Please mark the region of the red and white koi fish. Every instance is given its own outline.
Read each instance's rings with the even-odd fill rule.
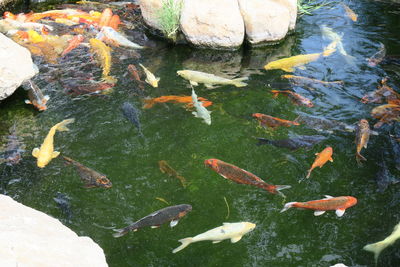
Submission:
[[[309,202],[290,202],[285,204],[281,212],[283,212],[292,207],[303,209],[309,209],[314,210],[314,215],[317,216],[321,215],[327,211],[332,210],[336,210],[336,214],[339,218],[344,214],[346,209],[353,206],[357,204],[357,199],[351,196],[347,196],[333,197],[326,194],[324,199],[308,201]]]

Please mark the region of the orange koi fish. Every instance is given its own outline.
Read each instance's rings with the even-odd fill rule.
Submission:
[[[80,15],[84,14],[88,15],[89,14],[85,12],[80,10],[70,9],[65,9],[63,10],[51,10],[39,13],[33,13],[28,15],[27,21],[36,21],[47,17],[53,19],[53,20],[57,18],[66,18],[67,16],[76,15]]]
[[[332,147],[328,146],[322,152],[314,154],[317,155],[317,156],[314,162],[311,167],[308,171],[306,178],[309,178],[311,174],[311,172],[314,168],[318,167],[322,168],[323,165],[328,161],[334,162],[333,161],[332,157],[333,151]]]
[[[103,11],[99,21],[98,25],[100,28],[104,26],[108,26],[110,22],[113,15],[113,13],[111,9],[109,8],[105,8]]]
[[[261,126],[265,127],[269,126],[267,127],[275,128],[280,126],[289,127],[293,125],[297,126],[300,125],[295,119],[295,121],[291,121],[283,119],[260,113],[253,113],[252,116],[258,120]]]
[[[275,98],[279,95],[277,94],[285,94],[289,97],[291,98],[292,102],[298,105],[301,105],[309,107],[313,107],[313,103],[308,99],[292,91],[286,90],[281,91],[277,90],[271,90],[271,93],[273,93],[273,97]]]
[[[114,29],[115,30],[117,30],[119,26],[121,23],[120,19],[118,15],[113,15],[110,20],[108,25],[106,25]]]
[[[365,95],[361,100],[361,102],[365,104],[366,103],[370,102],[371,103],[381,103],[383,98],[385,98],[388,103],[391,104],[399,105],[400,95],[400,94],[394,91],[391,87],[387,85],[387,77],[386,77],[381,80],[381,86],[378,86],[378,90],[374,91],[373,93],[369,95]]]
[[[400,105],[396,104],[386,104],[374,108],[371,112],[371,116],[375,118],[381,120],[373,126],[375,127],[373,128],[378,128],[384,124],[384,123],[388,123],[395,120],[399,121],[400,117]]]
[[[353,206],[357,204],[357,199],[351,196],[347,196],[333,197],[326,194],[324,199],[308,201],[306,202],[290,202],[285,204],[281,212],[285,211],[292,207],[303,209],[309,209],[314,210],[314,215],[317,216],[321,215],[327,211],[332,210],[336,210],[336,214],[339,218],[344,214],[346,209]]]
[[[164,103],[168,102],[177,103],[186,103],[186,107],[192,107],[193,105],[191,96],[183,96],[170,95],[166,96],[163,96],[155,98],[148,99],[144,99],[145,105],[142,107],[147,109],[153,107],[154,104],[159,103]],[[212,106],[212,102],[207,100],[207,99],[200,97],[198,97],[198,101],[200,101],[204,107]]]
[[[360,160],[366,161],[366,158],[361,155],[360,153],[363,147],[366,148],[369,140],[370,132],[369,124],[367,120],[365,119],[361,119],[358,123],[356,127],[356,141],[355,139],[356,145],[356,159],[359,164],[360,164]]]
[[[129,64],[127,68],[128,70],[131,74],[133,78],[137,81],[138,85],[138,86],[141,90],[145,90],[144,89],[143,81],[141,79],[137,69],[133,64]]]
[[[228,179],[240,184],[244,184],[251,185],[261,188],[273,194],[279,194],[284,197],[286,197],[279,191],[285,189],[292,187],[288,185],[275,185],[269,184],[264,181],[255,175],[249,172],[231,164],[222,161],[217,159],[205,159],[205,165],[213,170],[219,174],[226,179]]]
[[[356,13],[346,5],[343,3],[342,2],[343,7],[345,10],[347,15],[351,20],[355,22],[357,21],[357,17],[358,17]]]
[[[65,56],[68,53],[74,49],[84,40],[84,36],[79,34],[72,39],[70,41],[66,49],[62,52],[61,56]]]

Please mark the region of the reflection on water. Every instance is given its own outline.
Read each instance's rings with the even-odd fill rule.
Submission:
[[[58,218],[79,234],[90,236],[104,249],[109,266],[329,266],[341,262],[349,266],[373,266],[373,254],[361,250],[365,244],[378,241],[389,235],[400,219],[398,209],[400,201],[399,184],[390,184],[380,193],[376,178],[382,167],[382,158],[393,178],[399,177],[398,162],[400,150],[393,136],[400,136],[397,123],[376,129],[378,135],[372,135],[367,148],[362,150],[367,162],[360,168],[355,161],[354,126],[362,117],[368,119],[371,126],[378,121],[370,117],[371,110],[379,104],[359,102],[363,96],[376,90],[382,78],[388,77],[389,86],[399,92],[400,68],[398,57],[400,53],[398,13],[400,6],[376,1],[346,3],[358,14],[358,22],[351,21],[340,7],[335,8],[323,7],[310,16],[306,15],[298,19],[295,33],[289,36],[279,45],[228,52],[199,50],[184,46],[170,47],[137,31],[127,31],[127,36],[153,47],[147,50],[137,51],[118,48],[113,49],[111,74],[119,79],[110,94],[73,95],[69,90],[90,84],[93,77],[101,77],[101,69],[92,59],[87,47],[80,47],[53,65],[35,56],[41,74],[33,80],[50,98],[47,111],[40,113],[23,103],[27,94],[22,88],[0,105],[0,134],[7,137],[9,128],[16,122],[16,132],[26,148],[20,163],[13,166],[0,165],[0,191],[25,204]],[[142,109],[143,99],[171,95],[191,95],[189,83],[176,75],[176,71],[182,69],[199,70],[230,78],[249,76],[248,87],[221,86],[208,91],[202,84],[196,88],[196,94],[213,102],[207,109],[211,110],[212,125],[207,126],[178,104],[160,103],[149,109]],[[327,81],[343,81],[343,86],[316,86],[311,90],[280,77],[286,72],[279,70],[264,71],[263,66],[270,61],[299,54],[318,53],[331,42],[323,39],[320,27],[323,23],[342,36],[343,48],[356,60],[351,66],[339,52],[307,64],[304,69],[296,69],[294,75]],[[78,173],[65,166],[62,158],[56,158],[44,169],[37,169],[31,150],[41,144],[50,127],[57,122],[70,117],[77,119],[68,133],[56,133],[55,149],[92,168],[106,173],[114,185],[109,189],[83,187]],[[292,185],[285,191],[286,199],[266,193],[258,188],[229,182],[203,166],[206,158],[217,158],[250,171],[269,183]],[[144,229],[115,240],[112,229],[128,224],[168,205],[175,205],[183,203],[192,204],[193,210],[174,229],[164,225],[157,229]],[[207,242],[196,243],[174,256],[170,251],[179,245],[178,239],[197,234],[221,225],[225,221],[233,222],[248,221],[258,224],[254,231],[235,244],[225,241],[218,244]],[[358,198],[358,203],[338,219],[332,211],[316,218],[310,210],[293,210],[279,214],[285,202],[321,199],[324,195],[341,196],[350,195]],[[322,141],[310,147],[291,150],[270,145],[256,146],[256,137],[277,140],[310,135],[323,135]],[[134,83],[127,68],[130,63],[138,67],[140,62],[161,79],[157,89],[145,84],[143,91]],[[255,112],[292,120],[301,115],[301,126],[264,130],[251,116]],[[328,145],[334,147],[333,162],[316,171],[308,181],[303,179],[317,154]],[[312,108],[294,105],[287,97],[272,98],[271,89],[284,90],[291,89],[308,98],[315,104]],[[384,251],[379,260],[379,266],[400,266],[400,252],[396,243]],[[141,135],[124,116],[121,107],[127,101],[140,110]],[[159,170],[159,161],[167,161],[188,182],[186,187]],[[386,48],[386,58],[376,66],[369,66],[367,60],[381,48],[381,42]],[[227,221],[227,203],[229,207],[229,217]]]

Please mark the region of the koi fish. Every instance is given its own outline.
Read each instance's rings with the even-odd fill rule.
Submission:
[[[185,178],[177,173],[177,171],[172,168],[165,160],[162,160],[158,162],[160,171],[163,173],[165,173],[169,176],[173,176],[180,180],[181,184],[182,184],[183,188],[186,188],[187,184],[187,182]]]
[[[315,117],[307,115],[308,116],[301,115],[295,120],[300,123],[305,125],[315,130],[320,131],[325,131],[329,133],[334,133],[332,132],[336,130],[338,131],[353,132],[355,131],[355,127],[353,125],[349,125],[343,122],[335,120],[331,120],[323,118]]]
[[[383,240],[372,244],[369,244],[363,247],[364,250],[374,253],[375,264],[377,264],[378,258],[381,252],[387,247],[395,243],[398,238],[399,240],[400,236],[400,223],[398,223],[394,228],[393,232],[387,237]]]
[[[206,109],[198,100],[198,98],[193,88],[192,89],[192,101],[193,105],[196,110],[191,113],[197,118],[202,118],[205,123],[209,125],[211,125],[211,115],[210,117],[211,112]]]
[[[400,144],[399,142],[400,138],[396,136],[389,134],[389,140],[391,147],[394,160],[396,169],[399,170],[400,170]]]
[[[114,29],[112,27],[104,26],[103,26],[100,31],[96,38],[101,40],[103,41],[110,42],[114,45],[122,46],[131,48],[136,49],[142,49],[146,47],[144,47],[139,45],[129,40]]]
[[[74,38],[70,40],[68,47],[62,52],[61,56],[64,56],[71,51],[77,47],[83,42],[84,38],[84,36],[79,34],[80,35],[75,36]]]
[[[186,107],[188,107],[188,108],[193,106],[192,100],[192,96],[183,96],[169,95],[167,96],[163,96],[155,98],[145,99],[144,100],[145,104],[142,108],[149,108],[153,107],[156,103],[165,103],[169,102],[176,103],[186,103]],[[212,102],[202,97],[198,97],[198,101],[201,102],[204,107],[212,106]]]
[[[18,164],[21,160],[22,158],[21,153],[25,151],[26,150],[21,149],[21,143],[18,138],[16,130],[16,124],[14,123],[12,127],[9,130],[9,134],[7,137],[7,145],[3,154],[4,156],[1,161],[10,166]]]
[[[371,94],[365,95],[361,100],[362,103],[381,103],[383,98],[385,98],[389,105],[390,104],[396,104],[396,105],[400,104],[399,102],[400,98],[400,94],[395,91],[389,86],[387,84],[388,77],[384,77],[381,81],[381,85],[378,85],[378,90],[375,91]]]
[[[306,178],[309,178],[311,174],[311,172],[314,168],[318,167],[322,168],[323,165],[328,161],[333,162],[332,156],[333,152],[333,151],[332,147],[328,146],[322,152],[314,154],[317,156],[314,162],[311,167],[308,171]]]
[[[153,87],[157,88],[158,87],[158,83],[160,80],[160,78],[158,77],[154,77],[156,76],[152,73],[145,67],[140,63],[139,64],[145,72],[146,76],[145,82],[146,82]]]
[[[378,65],[378,64],[382,62],[386,55],[386,49],[384,45],[385,44],[380,43],[380,46],[377,52],[369,58],[367,59],[369,67],[374,67]]]
[[[109,25],[107,25],[115,30],[117,30],[119,25],[121,24],[121,23],[120,19],[118,15],[113,15],[110,20],[109,23]]]
[[[304,105],[302,106],[312,107],[314,106],[312,102],[307,98],[300,95],[292,91],[286,90],[281,91],[277,90],[271,90],[271,93],[273,93],[273,97],[275,98],[280,94],[284,94],[288,96],[292,101],[294,103],[298,105]]]
[[[137,69],[133,64],[129,64],[127,68],[129,72],[130,72],[132,76],[138,83],[139,88],[144,91],[143,82],[141,79]]]
[[[309,136],[301,136],[294,138],[283,139],[277,140],[270,140],[263,138],[258,138],[257,137],[258,141],[257,145],[259,146],[265,144],[273,145],[277,147],[281,147],[286,148],[292,150],[296,150],[302,147],[309,148],[322,141],[326,139],[326,137],[325,136],[317,135],[313,135]]]
[[[111,68],[111,63],[112,65],[111,58],[111,49],[101,41],[97,39],[93,38],[92,37],[89,41],[91,47],[92,53],[96,55],[98,60],[99,60],[101,65],[103,69],[102,74],[103,79],[112,83],[115,83],[115,78],[110,76],[109,75]]]
[[[275,185],[269,184],[264,181],[255,175],[249,172],[231,164],[222,161],[217,159],[205,159],[205,165],[213,170],[222,176],[223,178],[228,179],[240,184],[246,184],[255,186],[263,189],[273,194],[279,194],[284,197],[284,194],[280,192],[280,190],[287,189],[292,186],[286,185]]]
[[[325,25],[322,25],[320,26],[323,37],[324,38],[330,39],[331,41],[336,43],[338,51],[344,56],[347,63],[351,65],[354,65],[355,58],[347,53],[344,49],[342,41],[343,34],[341,35],[340,35],[336,33],[330,28]]]
[[[238,222],[236,223],[223,223],[223,225],[215,228],[193,237],[184,238],[179,240],[182,244],[177,248],[176,248],[171,252],[176,253],[180,251],[185,248],[192,243],[203,241],[213,241],[213,244],[218,243],[224,240],[229,239],[231,240],[231,243],[235,243],[239,241],[244,235],[252,231],[257,225],[249,222]]]
[[[358,17],[356,13],[345,4],[343,2],[342,5],[345,10],[346,14],[351,20],[355,22],[357,21],[357,17]]]
[[[280,69],[287,72],[293,72],[296,68],[305,69],[304,65],[305,65],[311,62],[315,61],[321,57],[321,56],[326,57],[330,55],[337,50],[334,48],[329,47],[329,50],[327,47],[323,52],[319,53],[307,54],[294,56],[277,60],[270,62],[264,66],[264,69],[267,70]]]
[[[299,76],[291,75],[281,75],[281,78],[284,78],[289,80],[296,84],[301,85],[314,84],[331,85],[343,85],[343,81],[333,81],[327,82],[329,81],[324,81],[316,79]]]
[[[0,21],[0,28],[5,32],[12,30],[18,29],[19,30],[33,30],[42,32],[43,31],[53,31],[54,29],[53,27],[45,24],[32,22],[22,22],[8,18],[5,19],[1,20]]]
[[[252,116],[258,120],[261,126],[266,127],[270,127],[274,129],[280,126],[289,127],[293,125],[296,126],[301,125],[295,120],[296,121],[291,121],[283,119],[260,113],[253,113]]]
[[[64,156],[63,155],[64,160],[69,164],[71,164],[76,167],[77,170],[80,176],[82,181],[85,183],[85,187],[87,188],[100,187],[107,188],[111,188],[112,184],[110,180],[106,177],[106,175],[100,173],[90,168],[85,166],[78,162],[68,157]]]
[[[65,126],[67,125],[74,122],[74,121],[73,117],[72,119],[68,119],[61,121],[63,122],[58,123],[52,127],[51,128],[40,148],[34,148],[32,152],[32,156],[36,158],[37,158],[37,166],[40,168],[44,168],[52,159],[57,157],[60,153],[61,152],[55,151],[54,150],[54,146],[53,144],[54,140],[54,136],[57,130],[60,131],[69,131],[69,129]]]
[[[65,9],[61,10],[51,10],[39,13],[35,13],[29,14],[28,18],[27,16],[27,21],[35,21],[48,17],[48,18],[52,18],[53,20],[57,18],[66,18],[67,16],[76,15],[88,14],[86,12],[74,9]]]
[[[66,93],[74,95],[91,94],[103,93],[104,94],[108,93],[113,90],[112,89],[114,85],[113,83],[103,82],[92,82],[88,84],[78,85],[63,85]]]
[[[360,160],[366,161],[366,158],[361,155],[360,153],[363,147],[366,148],[369,140],[370,132],[369,124],[367,120],[365,119],[361,119],[358,123],[356,129],[356,141],[355,139],[356,147],[356,159],[359,164],[360,164]]]
[[[29,100],[25,100],[26,105],[27,104],[31,104],[40,111],[43,111],[47,109],[47,105],[46,107],[47,102],[50,98],[47,94],[45,97],[39,88],[32,80],[28,80],[27,84],[29,84],[29,89],[28,94]]]
[[[156,211],[126,227],[122,229],[116,230],[118,232],[113,235],[115,237],[120,237],[126,234],[130,231],[136,231],[141,228],[149,226],[152,228],[157,228],[166,222],[170,222],[170,227],[174,227],[178,224],[179,220],[192,210],[192,206],[187,204],[182,204],[180,205],[172,206]]]
[[[243,87],[248,85],[242,81],[249,79],[247,78],[249,77],[245,77],[233,79],[229,79],[217,76],[213,74],[198,71],[188,70],[180,70],[176,73],[183,78],[189,81],[191,85],[196,86],[200,83],[202,83],[208,88],[213,88],[213,85],[233,85],[237,87]]]
[[[140,134],[141,132],[141,126],[139,117],[140,115],[140,111],[130,103],[128,102],[124,102],[122,106],[122,110],[123,114],[131,123],[135,125],[139,132]]]
[[[386,156],[384,152],[382,151],[381,155],[381,159],[378,165],[380,167],[378,171],[375,176],[375,180],[376,180],[378,187],[378,192],[383,193],[387,188],[390,184],[396,184],[400,182],[400,180],[395,178],[390,172],[385,160]]]
[[[113,15],[113,13],[111,9],[109,8],[105,8],[102,13],[100,19],[99,23],[98,24],[99,28],[103,27],[104,26],[108,26],[111,19]]]
[[[281,212],[285,211],[292,207],[303,209],[309,209],[314,210],[314,215],[317,216],[321,215],[330,210],[336,210],[336,214],[339,218],[344,214],[346,209],[353,206],[357,204],[357,199],[351,196],[347,196],[333,197],[326,194],[324,199],[308,201],[306,202],[290,202],[285,204]]]

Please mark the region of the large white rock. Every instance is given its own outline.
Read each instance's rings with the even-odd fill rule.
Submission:
[[[185,0],[184,3],[181,14],[180,25],[182,31],[189,42],[196,46],[216,48],[236,48],[240,46],[244,39],[244,23],[239,9],[237,0]]]
[[[284,38],[289,30],[290,20],[290,14],[289,10],[286,6],[281,4],[281,2],[286,3],[286,1],[282,0],[238,0],[239,2],[240,10],[245,24],[246,32],[246,38],[251,44],[255,44],[270,41],[278,41]]]
[[[0,33],[0,100],[4,99],[10,95],[20,86],[22,82],[33,77],[37,73],[37,69],[33,63],[30,52],[25,48],[16,43],[4,35]]]
[[[0,266],[5,267],[25,266],[28,267],[65,267],[69,266],[74,267],[78,266],[81,267],[89,266],[94,267],[100,267],[107,266],[106,260],[103,251],[93,240],[88,237],[80,237],[56,219],[49,216],[39,211],[23,205],[4,195],[0,195]]]

